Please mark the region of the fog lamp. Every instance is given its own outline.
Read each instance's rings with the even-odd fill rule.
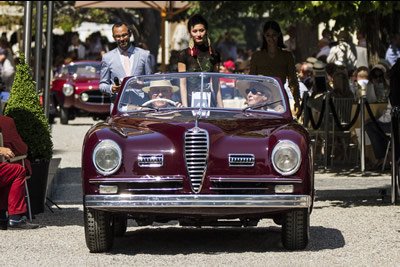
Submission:
[[[89,95],[86,93],[82,93],[81,95],[81,99],[83,102],[87,102],[89,99]]]
[[[100,185],[99,188],[99,193],[102,194],[116,194],[118,191],[118,186],[116,185]]]
[[[276,185],[275,188],[275,193],[293,193],[294,190],[294,186],[292,185]]]

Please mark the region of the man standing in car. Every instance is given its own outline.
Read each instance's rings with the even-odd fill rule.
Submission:
[[[103,55],[101,63],[100,83],[99,88],[103,93],[111,95],[111,110],[113,109],[113,105],[120,89],[120,82],[124,77],[129,76],[143,75],[152,74],[150,51],[133,46],[130,41],[132,34],[132,32],[125,23],[117,23],[112,26],[113,37],[116,42],[118,47],[110,51]],[[144,99],[147,96],[139,89],[137,96]]]

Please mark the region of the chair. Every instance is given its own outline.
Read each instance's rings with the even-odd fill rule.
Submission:
[[[332,101],[334,110],[330,107],[330,112],[329,121],[331,129],[329,133],[332,139],[331,152],[331,165],[337,156],[335,150],[340,146],[337,146],[338,140],[343,150],[343,162],[348,161],[351,156],[348,149],[351,149],[350,152],[354,149],[357,149],[357,144],[351,143],[351,134],[350,129],[348,129],[352,119],[351,114],[353,105],[355,101],[354,98],[342,98],[332,97]],[[333,113],[335,111],[338,121],[335,120]],[[339,121],[340,127],[336,126]]]
[[[28,218],[32,223],[32,215],[30,201],[29,192],[28,188],[27,181],[30,177],[31,176],[26,176],[25,185],[25,192],[26,192],[25,196],[27,205],[28,214]],[[20,155],[18,156],[17,156],[12,159],[8,160],[4,159],[5,158],[1,156],[0,158],[0,162],[7,162],[11,163],[15,162],[20,161],[22,162],[22,166],[25,167],[24,160],[27,156],[28,155]],[[4,145],[2,132],[0,130],[0,147],[4,147],[2,146]]]

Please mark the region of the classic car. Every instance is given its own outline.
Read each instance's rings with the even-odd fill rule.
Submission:
[[[99,90],[100,70],[101,61],[78,61],[63,65],[52,81],[50,100],[50,121],[54,121],[54,117],[60,117],[60,122],[67,125],[69,120],[73,120],[77,116],[90,116],[96,119],[105,119],[110,113],[110,96],[104,94]]]
[[[277,224],[282,226],[282,244],[285,249],[298,250],[306,248],[309,240],[310,218],[314,200],[314,182],[313,153],[309,135],[306,129],[295,120],[289,107],[288,97],[279,79],[271,77],[236,74],[204,73],[170,73],[125,78],[110,117],[105,121],[94,124],[84,136],[82,152],[82,178],[85,238],[90,252],[104,252],[112,249],[114,237],[122,237],[127,230],[127,220],[134,220],[138,226],[174,221],[185,227],[213,226],[218,227],[255,227],[262,219],[271,219]],[[234,84],[230,93],[220,93],[223,79],[230,79]],[[182,102],[181,94],[188,97]]]

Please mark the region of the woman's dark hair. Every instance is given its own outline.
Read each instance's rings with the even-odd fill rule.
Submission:
[[[189,33],[192,27],[198,24],[200,24],[204,25],[205,29],[208,30],[208,24],[206,20],[201,15],[197,14],[194,14],[188,21],[187,28]]]
[[[262,49],[263,49],[267,50],[268,48],[267,43],[264,36],[265,32],[271,29],[275,30],[279,35],[278,40],[278,44],[277,42],[278,47],[282,48],[286,48],[283,41],[283,37],[281,29],[279,25],[276,21],[268,21],[264,24],[263,31],[263,40]]]

